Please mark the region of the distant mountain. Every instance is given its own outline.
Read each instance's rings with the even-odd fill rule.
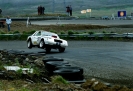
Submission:
[[[108,8],[111,7],[111,8],[115,6],[116,7],[121,6],[125,6],[125,7],[129,5],[133,5],[133,0],[0,0],[0,8],[3,10],[2,14],[5,15],[15,15],[24,14],[37,13],[37,7],[40,5],[44,6],[46,8],[46,12],[65,12],[66,8],[64,8],[68,5],[72,5],[72,7],[74,11],[78,11],[84,9],[91,8],[98,9],[104,7]]]

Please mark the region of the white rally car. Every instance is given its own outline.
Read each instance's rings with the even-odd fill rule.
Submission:
[[[39,48],[45,49],[47,53],[51,51],[51,49],[58,49],[60,53],[61,52],[64,52],[66,47],[68,46],[68,44],[66,40],[60,39],[58,35],[54,33],[42,30],[39,30],[37,31],[30,36],[28,36],[27,40],[27,44],[28,48],[31,48],[37,46]]]

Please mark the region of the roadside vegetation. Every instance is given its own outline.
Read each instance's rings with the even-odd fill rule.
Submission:
[[[109,26],[92,25],[76,24],[68,24],[52,25],[36,25],[32,24],[32,20],[31,23],[31,25],[26,26],[26,21],[13,21],[13,23],[11,25],[11,31],[9,32],[8,33],[7,28],[6,24],[4,28],[0,28],[0,40],[26,40],[28,36],[32,34],[37,30],[44,30],[56,33],[62,38],[64,39],[83,40],[113,40],[111,39],[116,40],[123,40],[123,38],[114,38],[107,36],[100,38],[98,36],[94,36],[92,35],[99,34],[104,34],[106,35],[118,33],[118,34],[129,33],[133,33],[132,29],[133,29],[132,25],[125,25]],[[126,39],[124,37],[124,40],[128,40],[132,40],[132,38],[130,39],[126,38]],[[89,36],[91,37],[88,37]]]

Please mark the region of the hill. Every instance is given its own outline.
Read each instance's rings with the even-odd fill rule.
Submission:
[[[37,7],[40,5],[44,6],[46,8],[45,12],[51,13],[55,12],[56,13],[65,13],[66,9],[67,4],[68,5],[72,5],[73,11],[74,11],[78,13],[80,12],[80,10],[91,8],[92,9],[110,9],[108,8],[113,9],[115,8],[123,10],[124,9],[128,7],[132,7],[133,0],[0,0],[0,9],[1,7],[3,11],[2,14],[5,15],[12,15],[29,14],[37,14]]]

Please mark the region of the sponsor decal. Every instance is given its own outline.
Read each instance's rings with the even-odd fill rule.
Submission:
[[[118,17],[126,17],[126,11],[118,11]]]

